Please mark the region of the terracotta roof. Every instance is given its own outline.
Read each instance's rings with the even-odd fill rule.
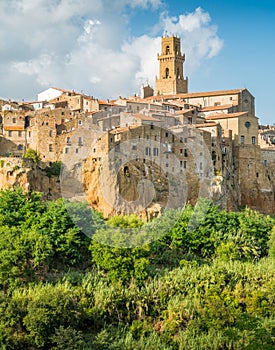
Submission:
[[[209,123],[196,124],[194,125],[196,128],[205,127],[211,127],[219,125],[220,124],[215,122],[211,122]]]
[[[114,134],[121,133],[127,131],[131,129],[139,128],[141,126],[135,125],[131,125],[133,126],[123,127],[119,127],[115,129],[110,131],[110,134]]]
[[[21,131],[25,129],[24,126],[4,126],[4,129],[8,131]]]
[[[201,109],[202,112],[211,111],[219,110],[228,109],[232,107],[238,105],[236,104],[228,104],[226,105],[210,106],[202,108]]]
[[[168,99],[183,99],[199,97],[215,96],[226,95],[230,95],[237,94],[247,89],[243,88],[241,89],[224,90],[205,92],[201,92],[185,93],[181,94],[161,95],[153,96],[146,98],[149,99],[157,100]]]
[[[175,112],[175,114],[180,115],[187,114],[188,113],[197,110],[194,108],[191,109],[181,110]]]
[[[148,116],[141,114],[133,114],[133,117],[136,118],[146,121],[155,121],[160,122],[160,120],[150,116]]]
[[[234,118],[243,116],[248,115],[248,112],[239,112],[235,113],[230,113],[226,114],[220,113],[219,115],[215,114],[216,115],[211,115],[204,117],[208,120],[217,120],[221,119]]]

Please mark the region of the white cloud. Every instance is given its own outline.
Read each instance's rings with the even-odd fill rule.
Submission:
[[[137,37],[129,37],[130,20],[127,14],[127,8],[132,7],[136,12],[140,8],[150,11],[161,9],[162,2],[158,0],[115,0],[111,2],[106,0],[12,0],[8,2],[4,0],[0,0],[0,52],[1,56],[0,73],[3,80],[0,89],[0,95],[9,97],[18,96],[26,98],[34,98],[36,93],[49,86],[56,86],[85,92],[98,97],[114,97],[131,94],[137,92],[141,83],[148,81],[153,85],[158,71],[157,53],[160,49],[160,37],[145,35]],[[181,36],[183,49],[187,57],[186,70],[189,72],[198,68],[202,60],[211,58],[219,52],[222,46],[222,42],[217,35],[217,28],[211,24],[211,19],[208,13],[199,8],[192,13],[181,15],[177,17],[160,16],[160,25],[163,31],[167,31]]]
[[[223,46],[223,41],[217,36],[217,27],[211,24],[211,18],[209,14],[199,7],[192,13],[175,17],[167,17],[163,19],[164,28],[169,34],[173,33],[179,35],[182,39],[183,50],[186,54],[186,69],[189,73],[198,68],[202,61],[208,58],[211,58],[217,55]]]

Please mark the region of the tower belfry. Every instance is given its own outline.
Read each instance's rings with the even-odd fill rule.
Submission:
[[[162,37],[162,50],[160,56],[158,53],[159,67],[159,79],[156,79],[156,93],[157,95],[161,94],[165,95],[183,93],[188,93],[188,78],[184,79],[183,72],[183,64],[185,60],[185,55],[181,53],[180,38],[173,35],[174,36],[169,37],[169,36]]]

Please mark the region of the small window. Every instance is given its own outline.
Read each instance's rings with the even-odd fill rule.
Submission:
[[[165,77],[166,79],[169,78],[169,68],[166,68],[165,71]]]
[[[267,160],[265,158],[264,162],[264,166],[267,166]]]
[[[187,167],[187,161],[184,161],[184,169],[188,168]]]
[[[66,139],[66,143],[68,144],[72,144],[71,143],[70,137],[67,137]]]
[[[63,115],[64,117],[65,113],[64,110],[63,112],[62,110],[61,115]]]
[[[158,156],[159,154],[159,149],[158,148],[154,148],[153,150],[153,154],[154,156]]]
[[[256,143],[256,137],[254,136],[252,136],[252,144],[255,145]]]
[[[187,149],[184,149],[184,157],[188,157],[188,154]]]
[[[18,131],[18,137],[22,137],[22,131]]]
[[[169,135],[169,133],[167,131],[165,134],[166,139]]]
[[[16,118],[14,116],[12,119],[13,124],[14,123],[16,123]]]
[[[146,147],[145,152],[146,156],[150,156],[151,154],[151,148],[150,147]]]
[[[183,161],[180,161],[180,167],[181,169],[183,165]]]
[[[244,144],[245,139],[244,135],[241,135],[240,140],[242,145],[243,144]]]
[[[78,150],[79,152],[78,148],[76,148],[75,153],[78,154]]]
[[[67,146],[65,149],[65,154],[68,154],[69,152],[69,148]]]
[[[137,146],[135,144],[133,145],[132,146],[132,150],[137,150]]]
[[[83,145],[83,138],[82,137],[78,137],[78,144],[79,146]]]
[[[21,144],[19,144],[17,148],[19,151],[23,150],[23,145]]]
[[[31,132],[29,130],[28,136],[31,137]]]
[[[49,132],[49,137],[52,137],[53,135],[53,131],[51,129]]]
[[[78,125],[82,125],[82,123],[83,125],[82,120],[78,120]]]
[[[51,144],[49,144],[49,152],[53,152],[53,145]]]
[[[12,131],[8,131],[8,136],[11,137],[12,135]]]

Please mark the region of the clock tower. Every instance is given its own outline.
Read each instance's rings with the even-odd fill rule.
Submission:
[[[183,64],[185,60],[185,54],[181,55],[181,51],[180,38],[173,35],[174,36],[169,37],[169,36],[162,37],[162,51],[160,55],[158,53],[159,69],[159,78],[156,79],[156,95],[166,95],[184,93],[188,93],[188,78],[184,79],[183,72]]]

